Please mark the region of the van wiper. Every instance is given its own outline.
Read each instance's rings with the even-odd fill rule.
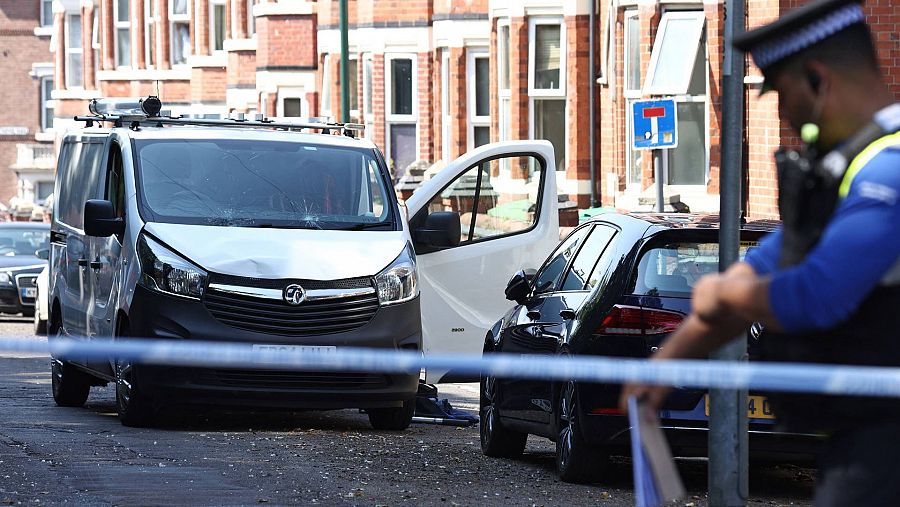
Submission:
[[[387,222],[365,223],[360,223],[354,224],[350,226],[337,229],[338,230],[346,230],[350,231],[370,229],[374,228],[387,227],[393,227],[393,222]]]

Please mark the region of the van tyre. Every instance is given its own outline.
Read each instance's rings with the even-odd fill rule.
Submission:
[[[498,395],[496,378],[491,376],[486,377],[482,376],[480,384],[480,401],[479,424],[481,448],[484,455],[491,457],[506,458],[518,458],[523,454],[527,439],[527,433],[509,430],[503,427],[496,410],[496,403],[499,399]]]
[[[415,399],[411,399],[403,402],[402,407],[390,408],[385,408],[367,409],[367,412],[371,426],[376,430],[399,431],[405,430],[411,424],[415,409]]]
[[[129,361],[116,360],[116,400],[119,419],[124,426],[133,427],[146,427],[151,425],[155,416],[151,398],[142,393],[135,372],[136,366]]]
[[[588,483],[598,481],[607,462],[607,456],[587,443],[583,437],[576,385],[574,381],[569,381],[561,387],[557,404],[557,414],[556,463],[558,476],[562,481],[570,483]]]
[[[63,407],[82,407],[88,398],[91,385],[91,377],[70,363],[56,359],[51,359],[52,389],[53,398],[57,405]]]

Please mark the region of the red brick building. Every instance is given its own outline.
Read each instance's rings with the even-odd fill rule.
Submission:
[[[8,203],[13,196],[28,202],[37,201],[41,202],[53,192],[53,170],[55,163],[52,132],[54,116],[50,94],[54,88],[53,73],[53,54],[49,51],[53,22],[52,2],[48,0],[0,0],[0,70],[4,81],[0,91],[0,202]]]
[[[649,153],[631,150],[629,109],[634,100],[667,95],[676,98],[679,117],[679,146],[664,155],[665,192],[701,212],[718,210],[724,3],[718,0],[673,2],[634,0],[603,1],[575,0],[349,0],[350,118],[367,126],[366,135],[382,148],[399,178],[411,164],[439,170],[441,163],[490,140],[548,138],[557,150],[557,187],[580,207],[590,206],[592,173],[597,203],[628,209],[650,208],[654,202],[654,178]],[[338,0],[61,0],[55,18],[55,106],[57,130],[66,125],[64,118],[85,111],[85,99],[95,96],[138,96],[157,92],[172,112],[218,117],[237,111],[283,117],[328,116],[340,119]],[[747,95],[745,176],[748,212],[757,217],[776,216],[773,152],[779,144],[796,142],[778,118],[776,96],[756,97],[761,78],[752,68],[745,79]],[[900,98],[900,8],[889,0],[869,0],[864,6],[875,33],[888,81]],[[750,28],[772,19],[800,2],[793,0],[749,0],[747,11]],[[516,179],[516,175],[499,166],[498,179]],[[590,6],[596,5],[592,52]],[[595,124],[589,125],[592,92]],[[593,167],[591,163],[591,135],[595,142]]]

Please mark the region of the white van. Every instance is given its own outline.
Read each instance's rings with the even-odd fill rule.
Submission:
[[[523,265],[537,266],[559,240],[553,147],[546,141],[516,141],[483,146],[451,163],[410,197],[405,208],[397,202],[384,157],[372,141],[356,138],[358,125],[287,123],[264,120],[196,120],[159,116],[159,101],[153,98],[132,104],[93,102],[85,129],[69,132],[61,144],[51,234],[48,336],[109,341],[121,337],[239,342],[255,348],[300,349],[325,353],[343,347],[480,353],[488,328],[509,306],[502,293],[508,278]],[[363,407],[376,429],[404,429],[412,417],[419,375],[167,367],[134,364],[111,357],[103,361],[52,360],[53,398],[62,406],[83,406],[90,387],[115,382],[119,417],[125,425],[148,425],[161,408],[179,404],[333,409]],[[428,371],[427,381],[461,380],[451,372]]]

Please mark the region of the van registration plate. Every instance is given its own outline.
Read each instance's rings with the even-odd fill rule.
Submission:
[[[299,345],[265,344],[253,344],[253,351],[281,352],[313,354],[320,355],[330,354],[336,352],[336,346],[321,346]]]
[[[748,396],[747,418],[752,419],[775,419],[775,415],[770,406],[770,404],[767,398],[763,396]],[[705,414],[708,418],[710,414],[710,405],[709,396],[708,394],[704,396],[705,400]]]

